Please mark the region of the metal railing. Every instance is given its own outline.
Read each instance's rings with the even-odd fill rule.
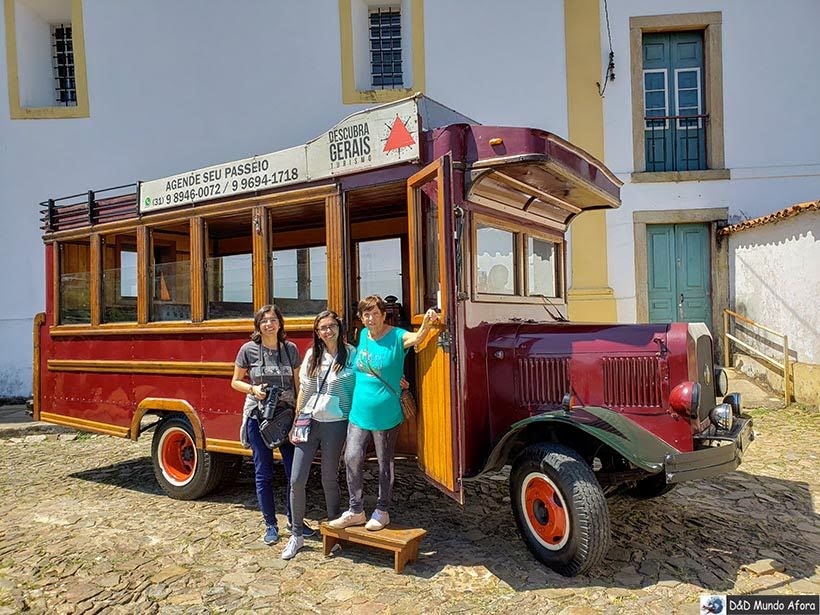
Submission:
[[[764,326],[750,319],[728,309],[723,309],[724,338],[724,363],[727,367],[731,366],[731,352],[729,340],[748,351],[757,358],[783,371],[784,393],[785,407],[791,403],[792,393],[792,385],[791,364],[788,343],[788,336]],[[776,360],[729,333],[730,317],[782,339],[782,363]]]
[[[699,115],[644,116],[646,168],[647,172],[678,171],[692,171],[707,169],[706,126],[709,120],[709,114],[697,114]]]

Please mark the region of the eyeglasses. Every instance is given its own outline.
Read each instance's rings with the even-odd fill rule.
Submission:
[[[316,328],[318,332],[322,333],[333,332],[337,330],[339,328],[337,324],[332,324]]]
[[[260,324],[278,324],[278,321],[279,322],[277,318],[264,318],[260,320]]]

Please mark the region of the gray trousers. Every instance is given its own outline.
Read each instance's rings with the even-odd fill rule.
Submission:
[[[306,502],[306,487],[312,463],[317,451],[321,447],[321,475],[328,519],[336,519],[340,514],[340,489],[338,480],[339,462],[347,431],[347,421],[320,422],[312,419],[308,442],[295,445],[291,475],[290,499],[292,519],[292,535],[302,536]]]
[[[363,475],[368,443],[372,435],[379,468],[379,490],[376,508],[388,513],[391,499],[394,476],[394,456],[397,437],[401,424],[389,430],[379,431],[370,431],[349,423],[348,428],[345,453],[346,475],[350,499],[350,512],[359,513],[363,512]]]

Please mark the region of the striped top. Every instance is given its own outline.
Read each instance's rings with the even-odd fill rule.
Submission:
[[[355,373],[352,368],[356,352],[355,348],[346,344],[348,355],[347,364],[344,368],[337,372],[332,369],[328,370],[334,361],[334,356],[324,350],[320,367],[313,377],[308,374],[309,365],[311,360],[313,349],[308,349],[300,368],[300,395],[297,413],[306,412],[311,413],[314,420],[324,422],[346,420],[351,409],[355,379]],[[323,390],[316,392],[321,383]]]

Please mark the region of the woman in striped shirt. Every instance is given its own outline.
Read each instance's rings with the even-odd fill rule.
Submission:
[[[355,348],[341,340],[342,322],[335,312],[326,309],[314,319],[313,344],[306,354],[300,368],[300,389],[297,401],[296,414],[311,414],[310,430],[307,441],[295,444],[291,483],[290,499],[292,514],[292,535],[282,554],[283,559],[292,559],[305,543],[302,534],[306,498],[305,489],[312,462],[318,449],[321,448],[321,474],[328,519],[335,519],[340,514],[340,489],[338,481],[339,462],[347,431],[348,417],[351,407],[355,378],[353,363]]]

